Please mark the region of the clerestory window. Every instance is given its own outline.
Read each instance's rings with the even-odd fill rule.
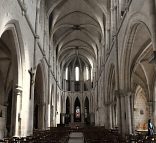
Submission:
[[[67,66],[65,73],[65,79],[68,80],[68,68]]]
[[[86,67],[86,80],[89,80],[89,69],[90,68]]]
[[[78,81],[79,81],[79,67],[75,67],[75,80]]]

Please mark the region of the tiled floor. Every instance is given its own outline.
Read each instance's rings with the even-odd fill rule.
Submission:
[[[68,143],[84,143],[84,138],[83,133],[79,132],[72,132],[74,133],[70,133],[69,139]]]

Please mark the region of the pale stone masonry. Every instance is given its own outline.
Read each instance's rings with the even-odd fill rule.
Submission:
[[[107,128],[118,128],[123,135],[132,133],[136,130],[147,130],[147,122],[150,117],[156,126],[156,83],[155,69],[156,34],[156,0],[0,0],[0,138],[12,136],[27,136],[32,134],[34,129],[44,130],[59,124],[73,125],[76,122],[80,122],[81,126],[89,125],[104,126]]]

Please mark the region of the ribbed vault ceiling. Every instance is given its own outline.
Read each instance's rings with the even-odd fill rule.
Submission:
[[[50,27],[50,41],[56,51],[56,54],[58,62],[62,65],[62,67],[69,65],[69,64],[71,60],[76,61],[76,59],[80,59],[78,60],[84,62],[82,63],[91,64],[90,61],[95,62],[97,58],[97,53],[100,49],[101,45],[104,45],[105,38],[104,33],[105,26],[106,20],[105,8],[106,9],[108,5],[107,0],[51,0],[47,1],[48,12],[50,21],[49,25]]]

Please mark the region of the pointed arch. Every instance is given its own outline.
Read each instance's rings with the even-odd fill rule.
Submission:
[[[87,96],[86,95],[85,100],[84,104],[85,102],[85,107],[88,107],[89,109],[89,100]],[[88,110],[88,112],[89,112],[89,111]]]
[[[24,55],[24,48],[22,36],[21,31],[19,24],[19,22],[15,20],[9,20],[5,25],[0,31],[0,55],[3,53],[4,58],[3,59],[0,66],[0,72],[3,76],[2,81],[3,79],[3,86],[1,82],[1,88],[3,88],[3,92],[1,92],[1,93],[0,99],[2,103],[0,103],[2,107],[1,108],[2,112],[5,113],[6,123],[0,123],[4,125],[6,124],[6,126],[2,127],[0,132],[0,136],[1,135],[7,130],[7,136],[11,136],[18,135],[19,125],[17,121],[18,116],[20,113],[20,108],[16,108],[18,107],[22,104],[20,99],[17,102],[17,98],[16,94],[18,91],[19,95],[22,95],[23,79],[23,63],[25,58]],[[3,108],[3,106],[5,106],[8,108]],[[2,130],[3,133],[1,133]]]
[[[66,109],[65,122],[67,124],[69,124],[70,120],[70,116],[71,110],[70,112],[71,108],[70,98],[67,96],[66,101]]]
[[[141,14],[135,13],[135,14],[131,16],[128,23],[129,23],[124,34],[126,35],[122,46],[121,57],[123,58],[120,58],[121,76],[120,78],[123,79],[121,84],[122,88],[123,88],[128,91],[131,90],[131,78],[130,80],[131,75],[131,71],[132,65],[131,65],[132,60],[131,56],[133,47],[134,47],[134,40],[136,39],[136,35],[140,26],[144,26],[143,27],[146,32],[148,38],[151,39],[151,33],[150,24],[148,22],[148,18]],[[140,52],[143,52],[144,48],[147,48],[144,46],[142,46],[140,50]],[[145,36],[143,33],[142,36],[144,35]],[[138,57],[140,56],[139,54]]]
[[[76,97],[74,104],[74,121],[77,122],[81,122],[81,105],[80,101],[78,97]]]
[[[70,114],[70,100],[68,96],[66,99],[66,114]]]
[[[15,49],[17,56],[16,58],[18,59],[16,59],[17,61],[17,74],[18,72],[16,84],[21,87],[23,86],[23,64],[25,60],[24,47],[24,45],[22,37],[21,29],[18,21],[14,19],[9,21],[8,21],[4,27],[0,32],[0,36],[1,38],[3,34],[8,31],[9,32],[10,30],[10,34],[11,34],[14,41],[15,47],[14,51]]]
[[[34,128],[37,129],[44,129],[45,127],[45,119],[44,121],[45,115],[45,104],[46,100],[45,95],[45,89],[46,83],[45,79],[43,63],[39,63],[36,70],[35,81],[34,96]]]

